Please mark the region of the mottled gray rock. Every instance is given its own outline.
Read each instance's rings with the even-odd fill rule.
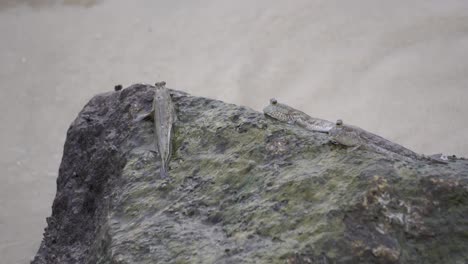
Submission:
[[[466,263],[468,259],[468,161],[459,159],[449,161],[447,165],[416,161],[400,160],[365,150],[357,150],[350,153],[344,148],[329,143],[326,135],[313,132],[265,118],[262,114],[247,108],[173,91],[178,118],[175,129],[169,179],[161,179],[159,174],[160,158],[151,151],[154,139],[152,122],[134,120],[140,114],[151,109],[153,90],[146,85],[135,85],[120,91],[97,95],[86,105],[68,131],[57,184],[57,193],[42,243],[33,263],[319,263]]]

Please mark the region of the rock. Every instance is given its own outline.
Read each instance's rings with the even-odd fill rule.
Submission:
[[[172,91],[179,119],[175,125],[173,155],[170,164],[170,179],[160,179],[159,174],[160,158],[152,152],[153,134],[151,121],[134,122],[137,115],[151,108],[153,92],[149,86],[140,84],[131,86],[117,93],[111,92],[95,96],[84,108],[68,130],[57,185],[57,193],[40,248],[32,263],[347,263],[466,263],[468,259],[468,160],[456,159],[445,165],[419,161],[400,160],[364,150],[356,150],[350,153],[344,148],[329,143],[326,135],[306,131],[300,128],[265,118],[262,114],[247,108]]]

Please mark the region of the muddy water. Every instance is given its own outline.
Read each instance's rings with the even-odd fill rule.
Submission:
[[[245,105],[260,110],[273,96],[312,115],[332,120],[339,118],[382,135],[419,152],[428,153],[442,152],[468,155],[468,102],[468,2],[463,0],[378,1],[372,0],[348,1],[316,1],[306,0],[284,1],[258,0],[147,1],[47,0],[1,0],[0,5],[0,173],[0,254],[2,263],[26,263],[37,250],[55,191],[55,183],[67,127],[85,103],[96,93],[112,90],[114,84],[123,83],[167,81],[170,87],[182,89],[194,94]]]

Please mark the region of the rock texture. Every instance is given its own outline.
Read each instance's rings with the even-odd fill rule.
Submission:
[[[175,127],[173,154],[170,164],[170,179],[161,179],[159,175],[160,158],[154,153],[152,123],[148,121],[134,122],[138,114],[150,109],[153,96],[151,86],[135,85],[120,91],[97,95],[86,105],[68,131],[57,183],[57,193],[42,243],[33,263],[319,263],[468,263],[468,162],[459,158],[446,165],[417,161],[399,160],[364,150],[349,152],[343,148],[329,143],[325,135],[311,132],[266,118],[262,114],[247,108],[173,91],[178,117]]]

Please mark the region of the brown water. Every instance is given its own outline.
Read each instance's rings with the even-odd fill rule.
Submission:
[[[112,90],[115,83],[129,85],[135,82],[153,83],[164,79],[170,87],[185,90],[196,95],[211,97],[261,110],[270,97],[275,97],[314,116],[332,120],[339,118],[377,133],[422,153],[468,154],[468,102],[468,2],[449,0],[382,1],[368,0],[353,1],[313,0],[278,1],[266,0],[202,0],[198,1],[124,0],[61,0],[0,0],[0,173],[0,255],[2,263],[27,263],[37,250],[55,192],[55,182],[67,128],[82,107],[94,94]]]

